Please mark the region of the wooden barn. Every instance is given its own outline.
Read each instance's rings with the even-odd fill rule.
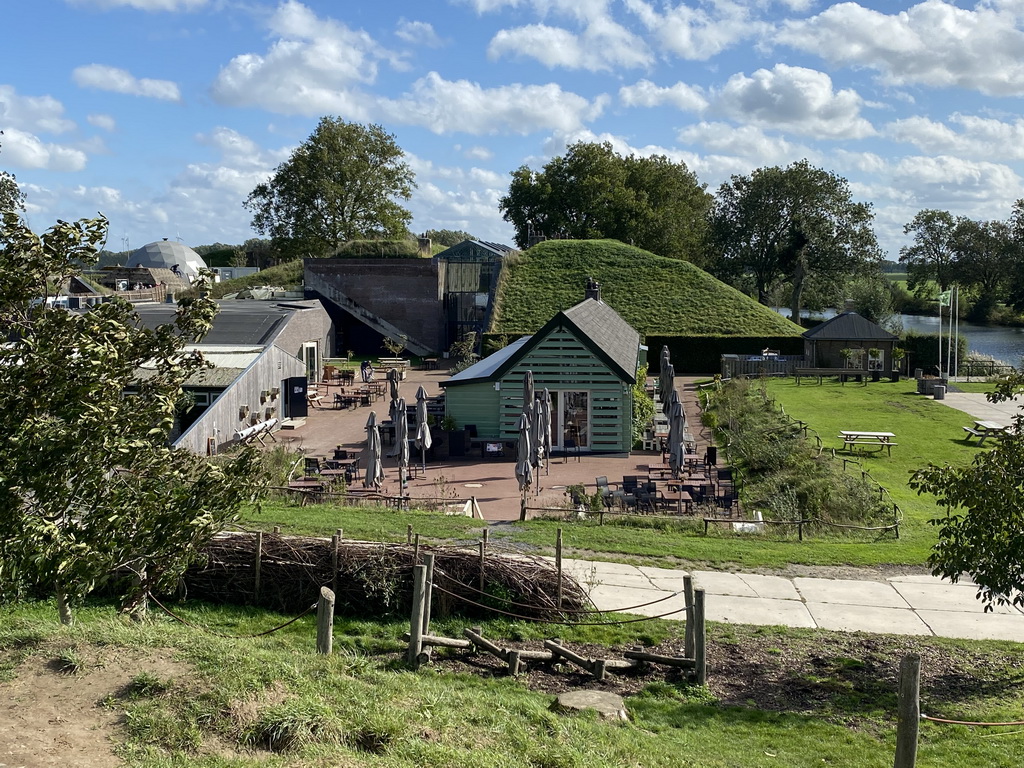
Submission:
[[[446,415],[460,427],[475,431],[478,440],[516,441],[518,419],[523,407],[523,381],[525,372],[532,370],[537,394],[548,388],[552,399],[552,445],[554,451],[577,450],[585,452],[624,453],[632,448],[632,390],[639,364],[645,362],[638,332],[600,298],[600,287],[591,281],[584,301],[555,315],[534,335],[524,337],[446,380]]]
[[[805,366],[817,368],[843,368],[861,372],[883,372],[887,375],[896,368],[893,359],[893,349],[898,340],[897,336],[885,330],[875,323],[852,311],[846,311],[803,333],[805,344]]]

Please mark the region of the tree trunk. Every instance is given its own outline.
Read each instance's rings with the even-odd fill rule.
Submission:
[[[132,588],[122,603],[120,611],[136,622],[141,622],[146,619],[148,610],[149,587],[146,578],[146,572],[143,570],[133,576]]]
[[[806,261],[802,253],[795,266],[792,278],[791,309],[791,320],[795,323],[800,324],[800,317],[803,285],[806,275]]]
[[[67,594],[61,582],[55,583],[55,591],[59,620],[62,625],[68,626],[72,625],[74,620]]]

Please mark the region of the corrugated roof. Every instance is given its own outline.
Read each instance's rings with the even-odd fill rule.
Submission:
[[[211,345],[267,345],[281,328],[282,321],[300,307],[294,303],[284,306],[275,302],[266,302],[251,300],[218,302],[219,310],[210,332],[204,339],[204,349]],[[158,325],[173,322],[177,305],[169,304],[153,304],[149,305],[136,305],[135,310],[143,325],[153,329]]]
[[[897,340],[898,336],[886,331],[875,323],[866,319],[855,312],[844,312],[813,328],[806,331],[802,334],[803,338],[818,340],[875,340],[888,341]]]

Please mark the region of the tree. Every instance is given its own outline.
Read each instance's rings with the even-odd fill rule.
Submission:
[[[17,184],[15,176],[7,171],[0,171],[0,211],[19,210],[24,212],[24,206],[25,196]],[[0,135],[4,134],[0,129]]]
[[[279,165],[269,180],[256,186],[243,205],[253,213],[252,225],[255,230],[271,237],[275,248],[290,257],[321,256],[353,238],[399,238],[407,236],[411,214],[395,201],[410,199],[415,177],[393,135],[378,125],[364,125],[324,116],[311,136],[296,149],[288,160]]]
[[[515,241],[520,248],[529,247],[532,237],[589,239],[606,238],[617,239],[668,257],[698,260],[710,198],[695,176],[685,165],[661,156],[642,158],[631,155],[625,158],[614,152],[611,144],[579,142],[568,147],[565,155],[551,159],[541,171],[534,171],[525,165],[513,172],[508,194],[498,203],[504,218],[516,227]]]
[[[909,485],[918,492],[935,494],[937,505],[945,508],[945,514],[930,521],[938,530],[938,539],[928,559],[933,574],[956,583],[966,574],[978,585],[979,596],[990,610],[993,606],[1009,603],[1024,607],[1024,538],[1020,533],[1024,528],[1024,495],[1021,488],[1024,475],[1024,416],[1019,409],[1011,427],[992,449],[979,453],[969,466],[931,465],[915,472]],[[987,395],[991,402],[1002,402],[1024,391],[1024,373],[1019,372],[997,384],[996,391]]]
[[[773,167],[755,170],[750,176],[734,176],[720,187],[711,216],[709,240],[717,260],[709,266],[714,274],[733,281],[745,275],[752,276],[760,303],[768,304],[769,294],[780,282],[790,285],[792,318],[799,317],[803,292],[810,282],[840,282],[880,261],[880,253],[871,225],[873,215],[869,204],[853,202],[846,179],[801,160],[785,168]]]
[[[940,291],[944,291],[952,284],[955,256],[954,239],[957,221],[951,214],[945,211],[927,209],[919,212],[904,228],[904,234],[913,234],[913,245],[901,247],[899,261],[907,266],[908,288],[921,298],[933,298],[931,283],[937,284]]]
[[[61,622],[71,623],[71,606],[102,582],[121,585],[126,610],[141,605],[149,591],[172,587],[205,542],[236,516],[240,506],[258,496],[256,453],[246,449],[221,464],[169,446],[167,441],[185,378],[206,365],[199,354],[184,349],[208,332],[217,308],[210,298],[180,301],[175,322],[152,330],[139,326],[131,304],[117,298],[84,312],[69,311],[47,301],[49,285],[60,284],[94,262],[108,227],[105,218],[58,223],[40,237],[27,228],[11,210],[0,221],[0,325],[9,335],[0,349],[0,507],[0,585],[30,584],[56,594]],[[126,586],[120,576],[134,573],[136,586]]]
[[[969,314],[970,319],[984,322],[988,320],[990,314],[997,302],[1004,298],[1011,274],[1019,257],[1019,248],[1012,235],[1011,225],[1001,221],[975,221],[961,216],[957,221],[953,237],[953,246],[955,257],[952,273],[954,280],[961,285],[975,289],[977,296]]]
[[[475,236],[467,232],[459,230],[435,229],[430,229],[423,233],[423,238],[429,238],[434,245],[438,245],[446,247],[451,247],[467,240],[478,240]]]

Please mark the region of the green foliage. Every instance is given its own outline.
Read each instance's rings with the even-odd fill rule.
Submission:
[[[904,355],[909,357],[908,368],[912,369],[921,368],[928,372],[934,373],[938,362],[938,348],[940,344],[940,340],[937,334],[922,334],[915,332],[907,332],[900,341],[900,345],[905,351]],[[965,361],[967,353],[967,343],[965,338],[959,337],[953,345],[954,356],[961,365]],[[948,339],[944,337],[941,342],[944,369],[946,366],[946,358],[948,347]]]
[[[503,215],[516,228],[516,242],[520,248],[529,247],[531,234],[552,238],[595,239],[609,238],[632,243],[666,257],[695,260],[699,259],[710,197],[686,165],[663,156],[619,156],[609,143],[578,142],[568,147],[564,156],[554,157],[537,173],[524,165],[513,172],[509,193],[498,202]]]
[[[655,411],[653,399],[647,394],[645,386],[648,369],[648,365],[642,365],[637,368],[636,380],[632,386],[632,393],[633,407],[631,429],[633,447],[641,443],[648,425],[652,423]]]
[[[0,485],[0,583],[28,583],[57,594],[63,622],[71,621],[70,604],[83,598],[100,582],[131,573],[137,577],[137,587],[121,586],[126,608],[152,589],[172,587],[205,541],[235,517],[240,506],[257,497],[255,452],[243,451],[221,467],[188,452],[172,450],[167,442],[184,380],[206,365],[200,354],[183,351],[207,334],[216,311],[216,303],[203,297],[181,300],[175,322],[152,330],[139,326],[131,304],[117,299],[84,312],[73,312],[41,303],[48,281],[62,282],[93,261],[106,232],[105,218],[60,223],[38,236],[7,211],[0,229],[0,325],[12,335],[0,351]]]
[[[408,336],[400,335],[396,340],[388,336],[382,339],[382,346],[390,353],[391,357],[398,357],[406,348],[408,341]]]
[[[803,330],[769,308],[760,305],[691,264],[666,258],[614,241],[580,241],[562,240],[541,243],[531,248],[512,263],[506,264],[490,332],[515,336],[534,332],[559,311],[573,306],[583,300],[586,279],[591,276],[601,284],[602,299],[644,336],[798,336]]]
[[[6,171],[0,171],[0,211],[24,211],[25,207],[25,193],[19,188],[14,175]],[[4,131],[0,131],[1,136]]]
[[[448,248],[458,244],[467,240],[477,240],[480,239],[467,232],[459,230],[435,229],[430,229],[423,233],[423,237],[431,240],[433,245],[439,245]]]
[[[378,125],[364,125],[329,116],[321,119],[312,135],[295,150],[289,159],[277,167],[271,179],[255,187],[243,205],[253,213],[252,225],[255,230],[271,237],[275,247],[292,258],[322,256],[349,240],[364,238],[397,238],[406,236],[411,213],[395,201],[410,199],[415,177],[393,135]]]
[[[241,742],[248,747],[260,747],[275,752],[287,752],[315,742],[340,743],[344,734],[337,716],[330,707],[318,702],[296,699],[261,710],[254,721],[243,729]]]
[[[406,238],[400,239],[361,239],[348,241],[328,255],[332,258],[396,258],[400,259],[419,258],[424,256],[419,249],[418,243],[414,240]]]
[[[803,291],[813,285],[841,285],[845,280],[881,258],[871,225],[873,216],[870,205],[853,201],[847,181],[833,173],[814,167],[805,159],[784,167],[759,168],[749,176],[734,176],[720,187],[711,216],[709,239],[714,256],[711,272],[733,281],[745,275],[752,276],[759,302],[769,304],[771,291],[781,283],[787,283],[792,290],[791,317],[799,317]]]
[[[212,298],[219,298],[253,287],[269,286],[290,289],[301,287],[303,280],[303,265],[300,259],[264,269],[257,273],[219,282],[210,286],[209,291]],[[181,294],[185,296],[195,296],[199,293],[194,290]]]
[[[980,597],[988,606],[1005,604],[1024,605],[1024,512],[1024,499],[1021,494],[1021,479],[1024,475],[1024,414],[1019,409],[1010,429],[991,449],[977,454],[969,466],[929,464],[915,473],[910,484],[913,489],[935,495],[937,505],[945,509],[945,514],[929,521],[938,528],[938,540],[928,560],[935,574],[956,583],[967,573],[978,585]],[[995,391],[986,396],[996,403],[1024,392],[1024,374],[1018,372],[999,383]]]

